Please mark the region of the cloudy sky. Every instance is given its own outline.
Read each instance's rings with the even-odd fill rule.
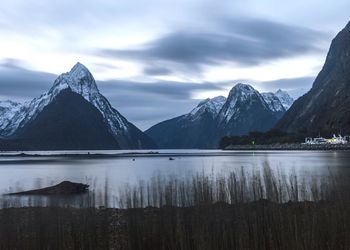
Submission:
[[[13,0],[0,2],[0,99],[9,99],[19,101],[25,101],[37,96],[49,89],[58,74],[68,71],[78,60],[88,67],[94,76],[102,93],[108,97],[113,105],[132,122],[143,130],[158,122],[188,112],[202,98],[224,95],[238,82],[249,83],[260,91],[274,91],[279,88],[287,90],[296,96],[308,90],[324,62],[331,40],[350,20],[348,13],[350,2],[346,0],[325,1],[321,0],[295,0],[291,1],[269,0],[248,0],[244,1],[224,0],[136,0],[84,0],[80,1],[64,0]]]

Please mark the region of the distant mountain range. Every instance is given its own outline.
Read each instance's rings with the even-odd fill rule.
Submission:
[[[253,131],[266,131],[273,128],[293,134],[308,135],[326,131],[336,133],[350,134],[350,23],[333,39],[324,65],[314,82],[311,90],[294,102],[286,92],[279,90],[275,93],[260,93],[248,84],[238,84],[232,88],[227,98],[220,96],[200,102],[190,113],[156,124],[144,133],[138,129],[112,107],[106,98],[99,93],[94,79],[90,72],[81,64],[75,65],[71,71],[59,76],[49,91],[27,103],[21,104],[9,101],[0,102],[0,149],[112,149],[167,148],[216,148],[222,136],[244,135]]]
[[[221,96],[211,99],[207,99],[201,102],[189,113],[157,124],[145,131],[157,144],[161,148],[216,148],[221,138],[226,135],[243,135],[253,131],[266,131],[272,128],[281,117],[292,104],[293,100],[286,92],[279,90],[275,93],[260,93],[251,86],[244,84],[237,84],[230,92],[227,99]]]
[[[9,101],[4,102],[0,102],[0,149],[29,150],[90,149],[133,149],[156,148],[155,142],[131,123],[116,110],[112,107],[108,101],[99,91],[92,75],[84,65],[77,63],[70,72],[60,75],[55,81],[51,89],[47,92],[27,103],[21,104]]]
[[[346,27],[333,39],[324,65],[314,82],[311,90],[297,100],[277,124],[276,128],[292,133],[313,134],[321,132],[350,134],[350,22]]]

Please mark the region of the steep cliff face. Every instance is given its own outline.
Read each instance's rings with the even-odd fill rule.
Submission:
[[[301,131],[305,132],[328,131],[350,133],[350,22],[333,40],[331,45],[324,65],[317,77],[310,91],[296,101],[278,123],[276,127],[289,132],[294,132]]]

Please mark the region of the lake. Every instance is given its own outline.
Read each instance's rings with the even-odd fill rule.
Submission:
[[[144,151],[90,151],[88,157],[86,151],[54,152],[25,152],[29,154],[38,154],[42,156],[22,156],[0,155],[0,193],[19,191],[51,185],[67,180],[78,182],[88,183],[93,190],[99,191],[104,190],[107,182],[109,194],[113,197],[117,196],[119,189],[127,184],[134,184],[141,180],[147,180],[158,175],[174,175],[180,177],[187,177],[199,172],[217,175],[223,175],[234,170],[239,170],[243,167],[248,173],[260,169],[267,163],[276,173],[288,174],[292,171],[301,177],[320,176],[327,175],[332,171],[340,172],[350,171],[350,152],[346,151],[233,151],[207,150],[157,150],[152,153]],[[75,154],[62,156],[58,154]],[[94,158],[94,154],[100,154]]]

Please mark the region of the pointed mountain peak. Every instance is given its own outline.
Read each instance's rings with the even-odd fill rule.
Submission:
[[[278,89],[275,93],[276,96],[280,101],[285,109],[286,110],[288,110],[292,104],[293,104],[294,100],[288,93],[287,91],[284,91],[280,89]]]
[[[81,63],[79,62],[77,62],[70,71],[69,74],[74,75],[91,75],[91,74],[87,67]]]
[[[91,97],[99,93],[95,80],[90,71],[82,64],[78,62],[73,67],[69,72],[62,74],[56,79],[54,84],[50,92],[55,95],[64,89],[69,88],[73,91],[83,96],[87,100],[91,101]]]
[[[265,109],[269,109],[261,94],[249,84],[237,83],[231,90],[228,97],[226,102],[220,112],[219,117],[220,121],[223,122],[221,121],[229,122],[234,115],[238,112],[239,114],[239,110],[243,107],[247,107],[246,108],[250,106],[252,102],[252,100],[257,100],[263,106],[267,108]]]
[[[91,73],[86,66],[85,66],[79,62],[77,62],[73,67],[68,74],[73,78],[80,80],[81,79],[86,78],[91,80],[93,77]]]

